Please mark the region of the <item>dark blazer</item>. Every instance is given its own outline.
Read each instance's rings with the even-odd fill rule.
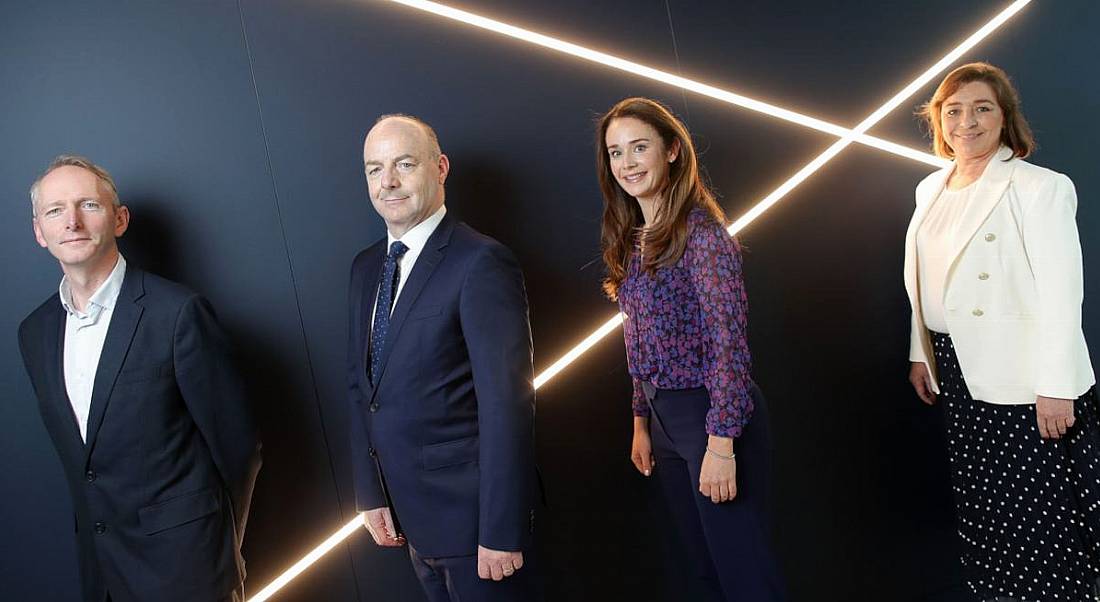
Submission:
[[[73,496],[84,599],[102,601],[109,590],[112,602],[220,600],[242,584],[245,572],[240,550],[254,481],[260,465],[260,445],[240,377],[232,368],[228,342],[207,301],[181,286],[128,265],[108,329],[93,387],[86,443],[82,442],[63,380],[63,349],[66,315],[57,295],[50,297],[20,325],[19,339],[25,365],[36,393],[42,418],[61,460]]]
[[[492,549],[515,551],[531,546],[535,476],[533,440],[534,399],[531,341],[523,276],[515,257],[506,247],[446,215],[423,248],[397,300],[385,342],[377,389],[368,380],[366,359],[372,312],[387,242],[384,238],[356,256],[351,269],[348,370],[351,442],[357,507],[360,511],[385,506],[393,508],[408,540],[423,558],[474,555],[479,544]]]

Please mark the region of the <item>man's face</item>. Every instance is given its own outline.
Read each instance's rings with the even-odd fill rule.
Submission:
[[[117,252],[116,240],[128,227],[129,215],[126,207],[115,207],[110,192],[91,171],[75,166],[62,166],[49,173],[40,181],[33,222],[34,231],[37,242],[59,260],[63,267],[94,268],[114,257]]]
[[[443,186],[449,169],[448,157],[439,153],[424,130],[414,122],[399,118],[389,118],[375,125],[367,135],[364,145],[364,163],[370,198],[375,209],[385,222],[391,235],[397,238],[434,213],[444,202]]]

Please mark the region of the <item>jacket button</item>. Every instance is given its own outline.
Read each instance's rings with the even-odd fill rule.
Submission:
[[[369,411],[373,413],[373,412],[377,412],[379,408],[379,404],[376,402],[372,402],[369,407]]]
[[[88,483],[94,482],[97,476],[95,472],[90,469],[86,471],[85,478]]]
[[[993,242],[996,238],[995,234],[991,233],[987,233],[984,238],[986,242]]]
[[[376,457],[376,452],[375,448],[371,447],[368,449],[368,453],[370,457]]]
[[[94,526],[94,532],[99,535],[103,534],[107,531],[107,527],[105,523],[101,522],[96,522]]]
[[[984,313],[981,309],[975,308],[972,312],[973,315],[977,317],[984,315]]]
[[[989,275],[988,273],[983,272],[978,275],[978,279],[981,280],[988,280],[990,276]]]

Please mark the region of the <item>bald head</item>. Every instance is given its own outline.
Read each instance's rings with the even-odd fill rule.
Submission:
[[[394,113],[392,114],[385,114],[378,117],[375,122],[372,131],[385,122],[397,122],[411,125],[419,129],[423,135],[427,137],[427,141],[435,156],[442,154],[437,134],[431,126],[421,119],[415,116],[401,113]]]
[[[368,133],[364,142],[363,157],[366,177],[373,206],[386,223],[390,234],[397,238],[436,212],[444,203],[444,184],[449,168],[449,159],[442,153],[433,129],[418,118],[405,115],[388,115],[380,118]]]

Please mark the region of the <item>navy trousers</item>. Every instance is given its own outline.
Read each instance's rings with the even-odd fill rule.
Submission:
[[[684,558],[696,569],[696,576],[716,599],[728,602],[778,602],[786,600],[785,589],[773,551],[770,534],[770,492],[771,446],[766,402],[758,387],[753,384],[754,414],[735,446],[737,458],[737,495],[733,501],[716,504],[699,492],[700,471],[708,436],[705,430],[705,418],[711,404],[707,389],[666,390],[656,389],[649,402],[651,410],[650,433],[656,464],[652,473],[659,483],[674,521]]]
[[[412,546],[408,545],[414,570],[430,602],[538,602],[543,600],[533,551],[524,551],[524,566],[511,576],[499,581],[481,579],[478,575],[476,554],[467,556],[436,558],[423,558]]]

